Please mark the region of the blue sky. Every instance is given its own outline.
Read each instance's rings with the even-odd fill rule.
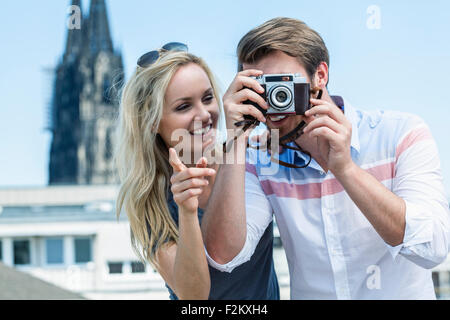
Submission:
[[[250,29],[273,17],[284,16],[301,19],[320,33],[326,42],[331,55],[329,88],[332,94],[344,95],[355,107],[363,109],[391,109],[414,113],[420,116],[428,123],[438,144],[447,193],[450,189],[450,104],[447,99],[450,70],[450,2],[445,0],[417,1],[344,1],[319,0],[313,1],[199,1],[179,1],[107,0],[113,39],[116,47],[122,50],[127,76],[131,73],[137,59],[141,54],[171,41],[180,41],[189,44],[190,51],[203,57],[215,72],[224,91],[235,75],[236,65],[235,47],[240,38]],[[2,1],[0,5],[0,39],[2,46],[0,54],[0,186],[39,186],[47,184],[50,134],[45,131],[47,106],[51,91],[51,78],[45,70],[54,67],[63,52],[66,35],[67,10],[71,1]],[[380,12],[379,29],[369,29],[366,22],[374,16],[366,11],[370,5],[376,5]],[[89,1],[83,1],[83,12],[87,12]]]

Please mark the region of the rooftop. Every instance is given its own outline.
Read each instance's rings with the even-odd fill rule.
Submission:
[[[0,300],[80,300],[85,298],[75,293],[63,289],[27,274],[6,266],[0,263]]]
[[[118,186],[112,185],[89,185],[83,186],[73,185],[71,186],[55,186],[32,188],[0,188],[0,224],[21,223],[25,222],[35,223],[33,222],[84,221],[103,221],[107,220],[112,221],[117,220],[115,210],[115,201],[118,190]],[[126,219],[126,215],[121,213],[121,220]]]
[[[0,206],[5,207],[41,206],[56,206],[61,205],[65,206],[70,205],[84,205],[87,203],[102,201],[114,201],[118,191],[118,185],[66,185],[64,186],[48,186],[40,187],[18,188],[0,188]]]

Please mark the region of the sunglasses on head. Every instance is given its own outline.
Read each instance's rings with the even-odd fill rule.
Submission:
[[[159,50],[154,50],[146,53],[139,58],[137,62],[137,65],[142,68],[145,68],[156,62],[159,58],[161,52],[174,51],[188,52],[188,46],[185,44],[178,42],[171,42],[166,44]]]

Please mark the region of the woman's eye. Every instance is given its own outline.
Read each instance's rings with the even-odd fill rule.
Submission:
[[[204,97],[203,101],[207,103],[211,102],[213,98],[213,95],[208,95]]]
[[[188,104],[183,104],[181,105],[176,108],[176,111],[182,111],[187,109],[187,107],[188,109],[190,105]]]

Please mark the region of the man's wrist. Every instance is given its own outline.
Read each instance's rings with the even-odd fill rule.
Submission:
[[[338,181],[344,184],[349,181],[354,181],[354,180],[358,173],[359,167],[352,161],[350,161],[347,165],[340,170],[333,172],[334,176],[336,177]]]

